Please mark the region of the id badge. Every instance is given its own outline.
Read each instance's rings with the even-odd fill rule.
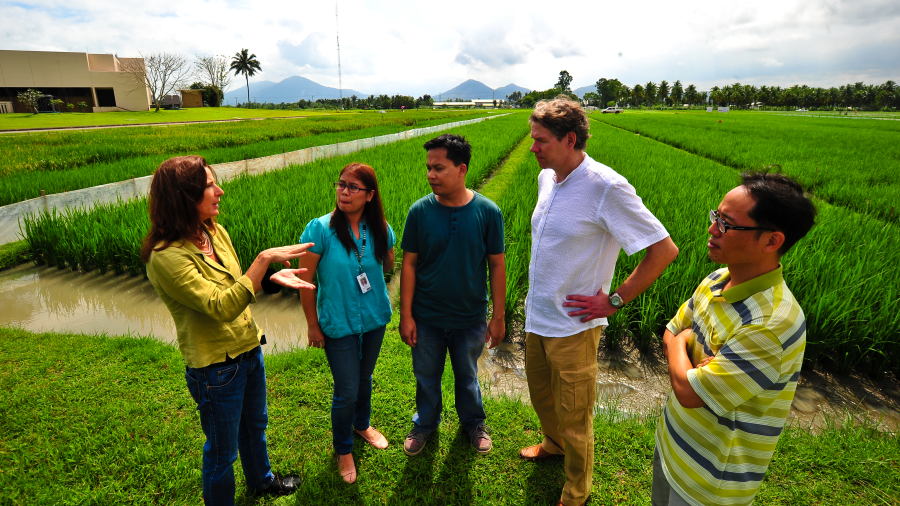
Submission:
[[[366,273],[362,273],[356,277],[357,280],[361,289],[362,293],[366,293],[372,290],[372,288],[367,277]]]

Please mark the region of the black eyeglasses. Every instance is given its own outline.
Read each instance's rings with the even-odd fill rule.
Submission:
[[[354,184],[348,184],[343,181],[339,181],[335,183],[334,182],[334,186],[337,191],[343,191],[346,189],[348,189],[350,193],[357,193],[361,191],[368,191],[368,189],[359,187]]]
[[[719,217],[719,212],[716,210],[710,210],[709,215],[711,223],[715,223],[720,233],[725,234],[729,230],[752,230],[775,231],[774,229],[771,229],[759,227],[753,227],[733,226],[726,223]]]

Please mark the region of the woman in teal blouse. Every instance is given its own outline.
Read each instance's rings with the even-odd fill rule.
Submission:
[[[324,348],[334,380],[334,389],[331,413],[333,438],[340,473],[347,483],[355,482],[357,474],[352,456],[353,442],[352,428],[373,447],[381,449],[388,447],[387,439],[370,425],[373,372],[392,311],[383,275],[391,270],[394,262],[395,231],[386,223],[374,170],[368,165],[353,163],[343,168],[335,185],[337,201],[335,211],[309,222],[300,239],[301,243],[315,243],[300,260],[300,267],[308,270],[300,278],[310,283],[318,270],[318,282],[314,297],[304,292],[301,301],[308,324],[309,346]]]

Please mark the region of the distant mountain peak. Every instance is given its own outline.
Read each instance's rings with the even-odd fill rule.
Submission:
[[[506,96],[516,91],[520,91],[524,94],[532,90],[510,83],[505,86],[495,89],[490,87],[479,81],[472,79],[468,79],[455,87],[443,92],[432,95],[436,100],[465,99],[505,99]]]

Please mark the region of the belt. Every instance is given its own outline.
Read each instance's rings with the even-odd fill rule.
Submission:
[[[222,362],[216,364],[220,364],[224,366],[241,363],[246,359],[250,358],[251,354],[256,354],[260,348],[259,345],[251,350],[240,354],[235,357],[228,357],[226,354],[226,361]]]

